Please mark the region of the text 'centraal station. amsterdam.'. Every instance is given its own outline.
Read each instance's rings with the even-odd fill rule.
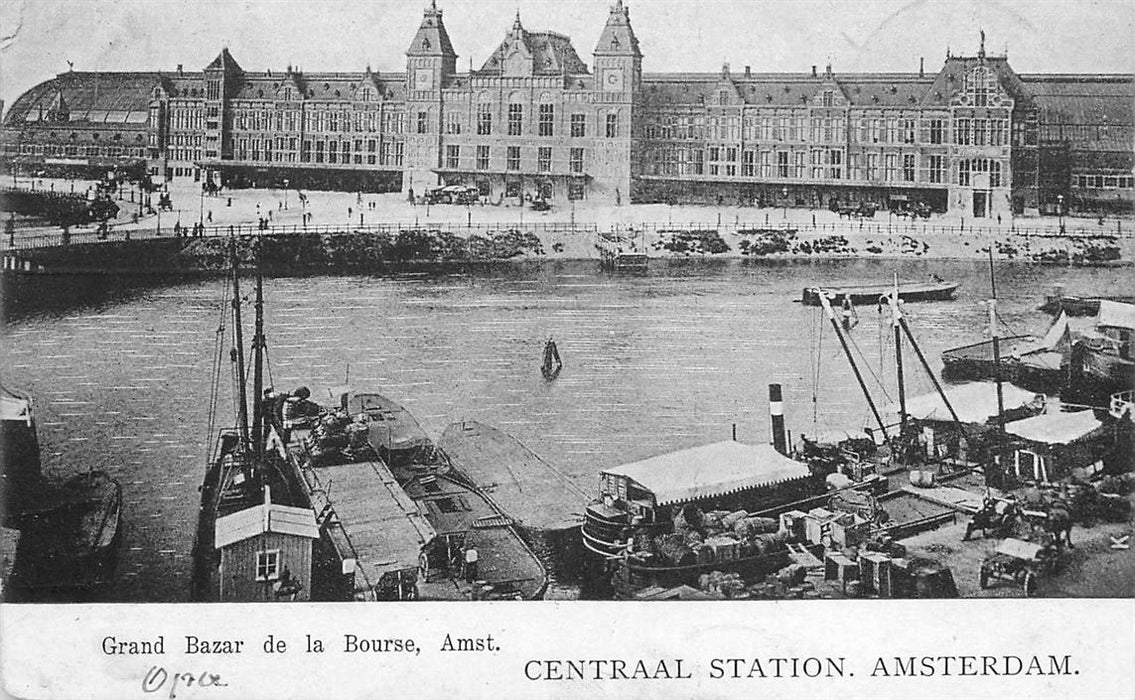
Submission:
[[[829,65],[797,73],[770,74],[725,65],[715,73],[644,73],[642,53],[625,3],[615,0],[587,65],[567,35],[526,29],[518,15],[496,50],[477,69],[459,70],[457,53],[435,2],[427,7],[399,71],[308,72],[295,67],[257,72],[243,69],[227,47],[201,71],[67,72],[32,88],[15,101],[3,122],[3,154],[31,168],[82,160],[91,165],[135,159],[153,175],[210,180],[226,186],[283,186],[372,191],[421,191],[439,184],[473,186],[492,198],[536,191],[548,199],[823,207],[833,200],[872,202],[913,201],[974,218],[1060,209],[1127,210],[1132,202],[1133,81],[1130,75],[1020,74],[1011,69],[1007,56],[986,53],[984,34],[973,56],[950,55],[934,70],[921,61],[915,72],[846,74]]]

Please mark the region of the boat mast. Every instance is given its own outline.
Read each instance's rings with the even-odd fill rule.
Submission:
[[[907,417],[901,336],[900,322],[902,318],[898,303],[899,299],[897,272],[894,277],[894,286],[889,299],[892,315],[892,321],[895,343],[895,353],[900,414],[900,436],[905,432]]]
[[[994,257],[992,243],[989,248],[989,261],[991,292],[991,298],[989,302],[989,315],[994,361],[994,373],[996,386],[998,439],[997,452],[1000,461],[1004,458],[1002,454],[1005,436],[1004,406],[1002,376],[1000,362],[1000,351],[996,309],[996,285],[994,271]],[[989,483],[988,474],[985,480]]]
[[[827,295],[823,290],[817,289],[817,295],[825,313],[834,329],[846,357],[853,371],[854,375],[881,430],[885,440],[890,439],[886,427],[866,385],[841,330]]]
[[[233,274],[233,301],[235,347],[234,351],[237,368],[238,410],[238,420],[242,447],[247,450],[250,441],[246,379],[241,311],[241,300],[239,282],[239,262],[237,254],[235,237],[231,241],[231,255]]]
[[[255,331],[253,340],[254,362],[254,381],[253,392],[254,410],[252,428],[253,450],[258,460],[263,457],[265,444],[263,406],[263,372],[265,341],[263,326],[263,278],[258,245],[257,258],[255,303]]]
[[[892,310],[892,319],[898,319],[895,327],[896,337],[896,352],[898,352],[897,334],[900,330],[905,334],[921,365],[931,380],[938,394],[949,411],[954,421],[960,423],[958,416],[915,338],[902,312],[897,295],[887,295],[887,300]],[[902,414],[906,415],[904,400],[905,393],[902,382],[901,355],[898,359],[899,364],[900,388],[900,399]]]

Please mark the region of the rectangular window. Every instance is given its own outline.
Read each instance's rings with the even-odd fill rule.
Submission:
[[[572,148],[570,151],[570,169],[572,173],[584,173],[584,148]]]
[[[540,104],[538,114],[538,135],[542,137],[549,137],[554,135],[554,113],[555,109],[553,104]]]
[[[987,139],[987,120],[983,119],[974,119],[972,123],[973,125],[973,145],[978,146],[982,146],[986,145]]]
[[[777,178],[787,178],[790,176],[789,161],[789,151],[779,151],[777,154]]]
[[[824,153],[822,150],[816,149],[811,150],[811,179],[822,179],[824,175],[823,160]]]
[[[970,186],[970,160],[961,160],[958,164],[958,186]]]
[[[970,123],[970,119],[956,119],[954,125],[955,145],[970,145],[971,140]]]
[[[761,151],[759,157],[759,173],[762,178],[767,178],[771,177],[771,155],[769,151]]]
[[[586,114],[571,114],[571,120],[570,135],[574,138],[584,137],[586,134]]]
[[[455,169],[459,168],[460,160],[460,145],[446,145],[446,168]]]
[[[878,160],[878,154],[870,153],[866,155],[866,180],[877,180],[879,175]]]
[[[742,154],[742,160],[741,175],[744,177],[755,177],[755,152],[751,150],[745,150]]]
[[[884,179],[888,181],[895,181],[897,178],[897,162],[898,164],[897,154],[890,153],[885,155],[884,160],[885,173],[884,171]]]
[[[477,135],[483,136],[492,134],[492,109],[491,104],[479,104],[477,110]]]
[[[261,581],[275,580],[279,578],[279,568],[280,550],[276,549],[274,550],[260,551],[256,553],[256,580]]]
[[[798,151],[794,153],[794,177],[798,179],[803,179],[805,175],[806,162],[805,164],[806,154],[804,151]]]
[[[538,150],[538,170],[541,172],[550,172],[552,164],[552,149],[549,147],[540,147]]]
[[[943,184],[945,180],[945,158],[941,155],[929,155],[929,182],[935,184]]]
[[[930,122],[930,128],[929,139],[931,144],[941,144],[945,142],[945,121],[942,119],[932,119]]]
[[[375,139],[367,139],[367,157],[366,161],[368,165],[372,165],[376,164],[376,157],[375,155],[377,143]],[[386,158],[383,158],[383,164],[385,165]],[[384,144],[385,147],[388,144]]]
[[[513,136],[518,136],[522,134],[523,112],[523,106],[520,104],[510,104],[508,110],[508,135]]]
[[[842,179],[842,151],[829,149],[827,153],[828,169],[828,175],[829,179]]]
[[[608,138],[615,138],[618,133],[618,115],[614,113],[610,113],[606,115],[605,122],[605,136]]]
[[[457,135],[461,134],[461,114],[455,111],[451,111],[446,113],[446,134]]]
[[[848,162],[848,179],[853,180],[858,180],[862,179],[862,174],[860,154],[854,153],[849,153]]]
[[[399,167],[403,166],[404,154],[404,142],[399,141],[394,143],[394,161],[393,165]]]
[[[328,143],[328,163],[337,163],[338,159],[338,142],[333,140]]]
[[[417,114],[416,132],[419,134],[425,134],[428,130],[428,113],[425,111],[418,111]]]
[[[703,175],[704,171],[705,151],[701,149],[693,149],[691,152],[691,158],[693,174],[698,175]]]
[[[994,160],[989,163],[990,168],[989,173],[989,181],[990,187],[1002,187],[1001,178],[1001,162]]]
[[[832,107],[834,103],[834,92],[830,90],[823,91],[822,100],[822,107]]]
[[[916,143],[915,142],[916,123],[914,119],[903,119],[903,130],[902,128],[903,143],[910,144]]]
[[[506,168],[509,170],[516,171],[520,170],[521,165],[520,148],[519,146],[507,146],[507,161]]]
[[[487,145],[478,145],[476,149],[476,168],[479,170],[488,170],[490,165],[490,147]]]
[[[907,182],[914,182],[916,175],[916,156],[913,154],[904,154],[902,170],[903,180]]]
[[[324,156],[325,142],[321,140],[315,142],[315,163],[324,163]]]

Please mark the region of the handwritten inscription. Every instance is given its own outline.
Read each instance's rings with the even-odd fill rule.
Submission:
[[[152,666],[142,681],[142,688],[145,693],[156,693],[165,689],[168,693],[168,698],[172,699],[176,698],[179,689],[227,687],[227,683],[223,682],[220,675],[205,670],[199,674],[179,672],[170,674],[164,667]]]

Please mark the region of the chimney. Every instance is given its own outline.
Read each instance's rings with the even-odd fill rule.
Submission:
[[[747,65],[746,65],[744,69],[744,74],[746,78],[750,78],[751,76],[751,66]]]
[[[817,67],[816,65],[812,65],[812,72],[811,70],[812,77],[817,77]]]
[[[772,424],[772,443],[777,452],[787,455],[788,451],[784,424],[782,390],[781,384],[769,384],[769,408]]]
[[[924,72],[924,57],[920,57],[920,59],[919,78],[924,77],[925,73]]]
[[[730,73],[730,66],[728,62],[724,62],[722,68],[722,77],[728,77]]]
[[[177,64],[177,74],[182,76],[183,72],[183,64],[178,63],[180,64]]]

